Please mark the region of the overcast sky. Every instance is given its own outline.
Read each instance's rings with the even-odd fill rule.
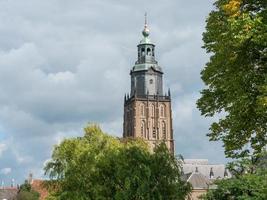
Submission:
[[[200,72],[209,58],[202,46],[202,33],[205,27],[205,20],[212,7],[213,0],[149,0],[47,0],[0,0],[0,181],[4,180],[6,185],[10,185],[12,177],[20,183],[28,176],[29,172],[33,172],[35,178],[42,178],[44,162],[50,158],[52,147],[64,138],[83,135],[82,128],[89,122],[95,122],[100,124],[104,131],[117,136],[122,136],[122,123],[124,94],[130,91],[130,79],[129,72],[137,57],[136,46],[140,40],[144,22],[144,13],[148,12],[148,21],[151,32],[150,37],[156,45],[156,58],[164,71],[164,89],[171,87],[176,154],[181,154],[186,158],[207,158],[212,163],[226,163],[221,143],[209,142],[206,135],[211,120],[201,116],[195,105],[200,90],[204,87],[200,77]]]

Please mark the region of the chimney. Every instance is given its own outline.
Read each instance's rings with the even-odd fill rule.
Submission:
[[[196,173],[200,172],[198,171],[198,167],[196,167],[195,172]]]
[[[11,188],[14,188],[15,186],[15,179],[13,178],[11,182]]]
[[[214,178],[214,174],[213,169],[211,166],[210,173],[210,179],[213,179]]]

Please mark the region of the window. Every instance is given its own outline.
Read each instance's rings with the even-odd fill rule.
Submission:
[[[149,82],[151,84],[153,84],[153,79],[150,79]]]
[[[145,108],[144,104],[141,104],[140,108],[140,112],[141,116],[145,116]]]
[[[149,48],[147,48],[147,55],[150,56],[151,56],[151,49]]]
[[[146,122],[142,121],[141,126],[141,137],[145,137],[145,123]]]
[[[155,115],[155,107],[153,103],[151,106],[151,116],[154,117]]]
[[[153,138],[156,138],[156,130],[154,126],[153,129],[153,135],[152,133]]]
[[[161,105],[160,110],[160,116],[162,117],[166,117],[166,107],[163,103],[163,105]]]
[[[162,138],[164,139],[168,138],[166,136],[166,123],[164,122],[162,122]]]
[[[141,50],[141,56],[145,56],[145,49],[143,47]]]

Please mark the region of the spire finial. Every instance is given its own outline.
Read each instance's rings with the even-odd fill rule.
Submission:
[[[143,29],[142,33],[144,37],[148,37],[149,35],[149,31],[147,21],[147,14],[145,11],[145,18],[144,31]]]
[[[145,12],[145,27],[147,27],[147,12]]]

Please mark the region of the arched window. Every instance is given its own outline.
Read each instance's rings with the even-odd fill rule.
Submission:
[[[154,117],[155,115],[155,107],[153,103],[151,106],[151,116]]]
[[[141,137],[146,137],[145,132],[145,123],[146,122],[142,121],[141,126]]]
[[[161,117],[166,117],[166,110],[165,105],[162,105],[160,109],[160,113]]]
[[[152,56],[154,56],[154,49],[152,49]]]
[[[140,107],[140,112],[141,116],[145,116],[145,108],[144,104],[141,104]]]
[[[151,56],[151,49],[149,48],[147,48],[147,55],[150,56]]]
[[[141,56],[145,56],[145,49],[143,47],[141,50]]]
[[[162,137],[163,139],[167,139],[166,134],[166,123],[164,122],[162,122]]]

